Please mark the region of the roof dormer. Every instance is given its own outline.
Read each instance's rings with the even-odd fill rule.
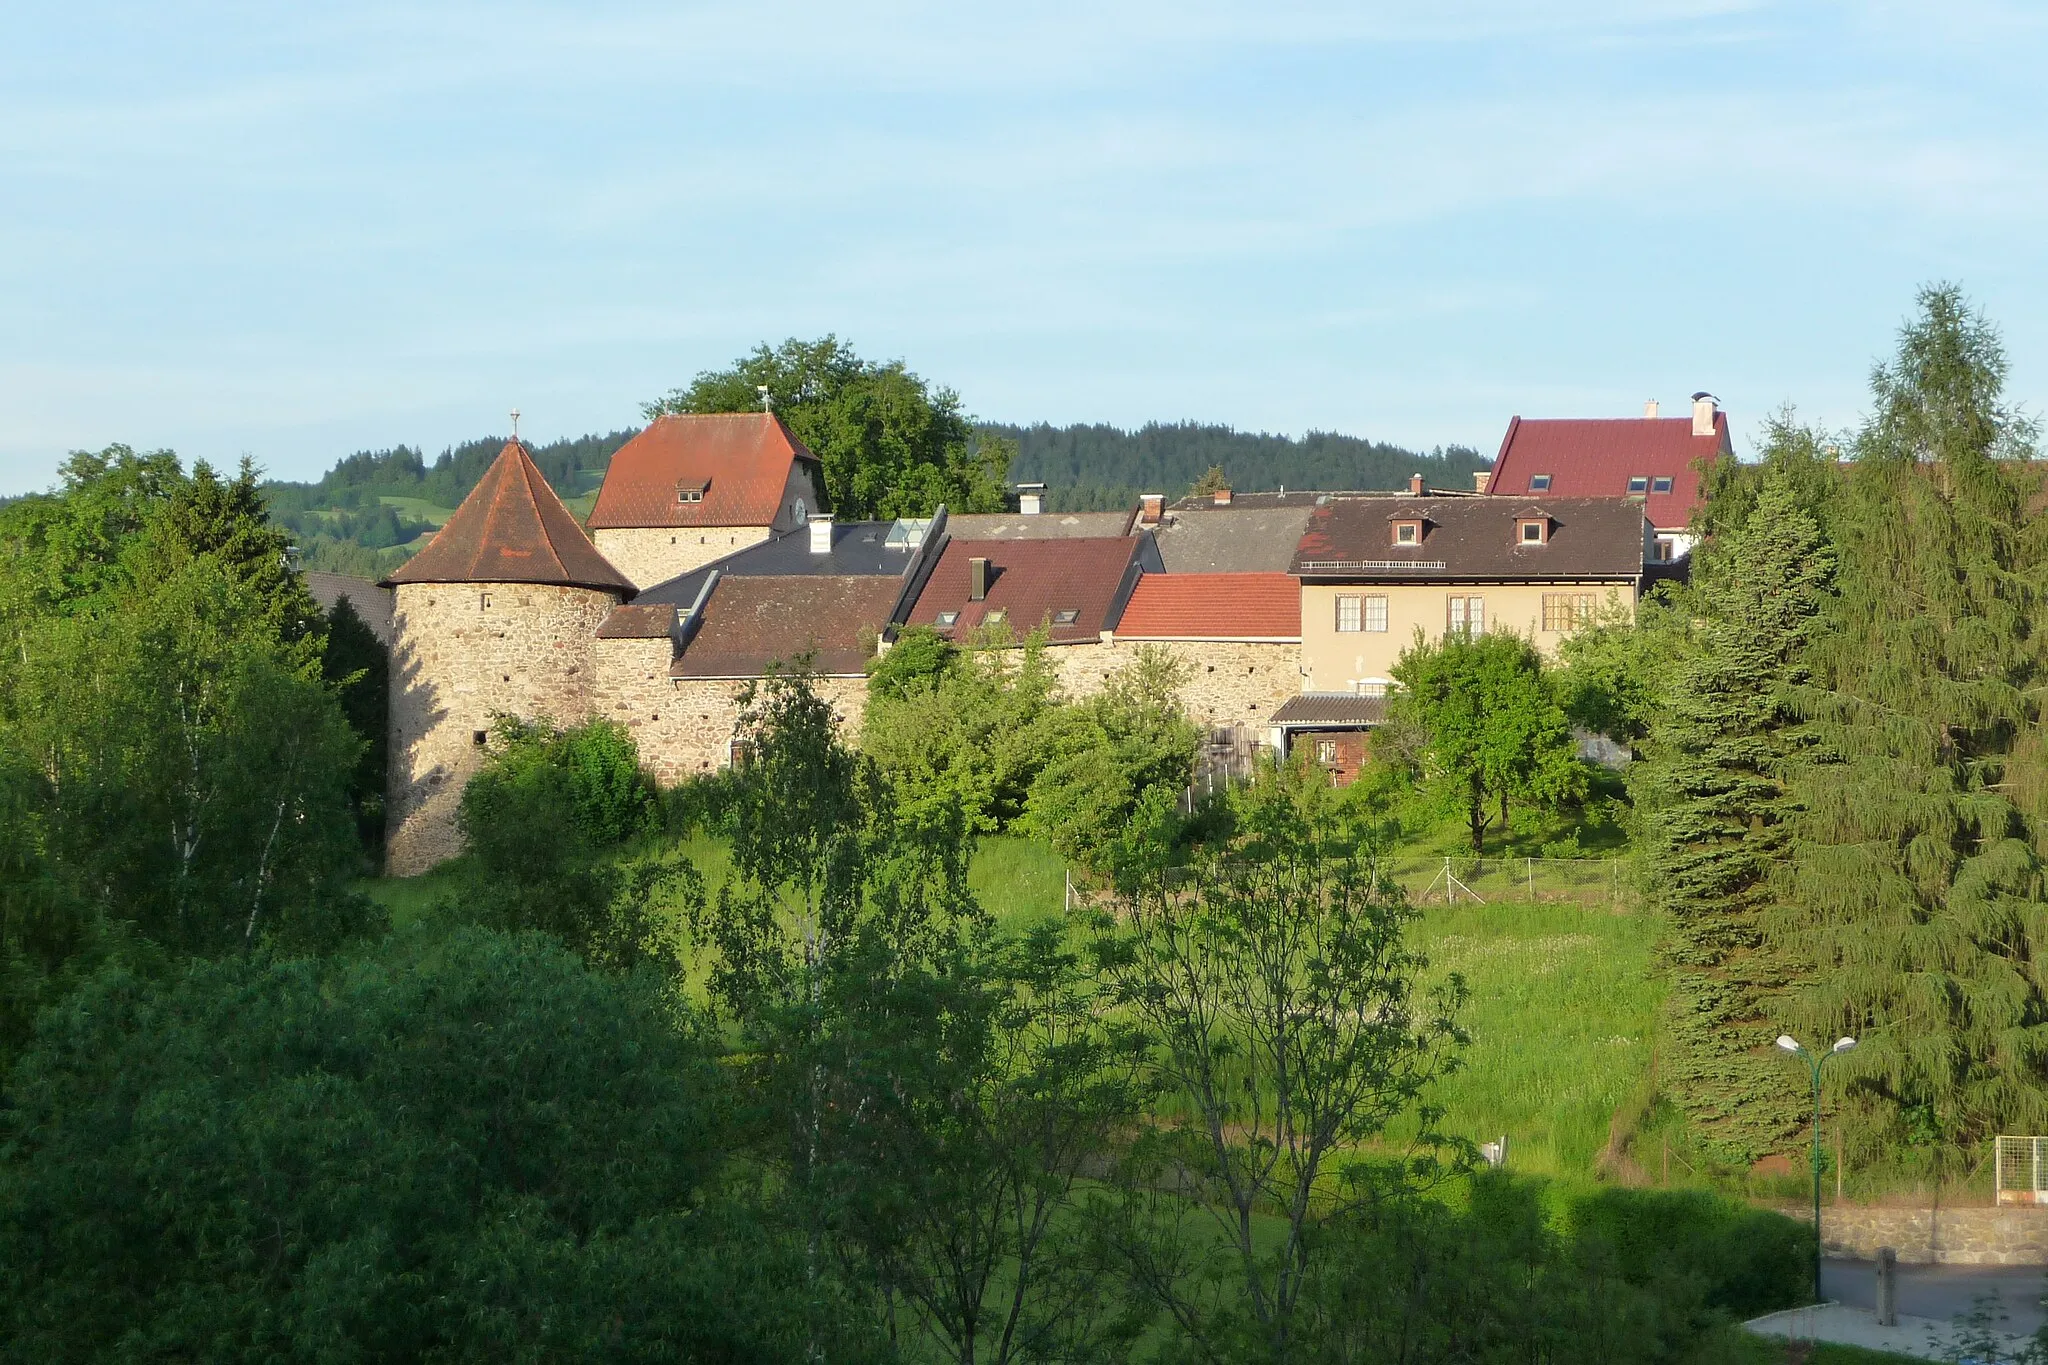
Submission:
[[[1428,515],[1419,508],[1410,506],[1401,506],[1388,515],[1390,544],[1397,548],[1421,546],[1427,538],[1432,522]]]
[[[1548,515],[1538,512],[1523,512],[1518,515],[1516,520],[1515,541],[1516,546],[1538,546],[1547,544],[1552,524]]]

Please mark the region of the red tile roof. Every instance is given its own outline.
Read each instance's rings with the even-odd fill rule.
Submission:
[[[517,440],[508,442],[501,454],[428,545],[389,576],[384,583],[471,582],[538,583],[612,590],[629,597],[635,588],[594,546]]]
[[[1699,477],[1693,461],[1702,457],[1709,461],[1732,453],[1726,414],[1716,411],[1712,436],[1694,436],[1691,416],[1612,419],[1512,419],[1497,456],[1488,492],[1499,494],[1529,494],[1531,476],[1551,475],[1548,497],[1627,497],[1630,477],[1672,478],[1670,493],[1646,492],[1646,514],[1660,531],[1685,527],[1698,500]]]
[[[672,677],[749,678],[764,676],[771,663],[792,664],[800,655],[811,654],[813,668],[825,675],[858,675],[863,673],[876,636],[887,622],[902,583],[895,577],[806,575],[802,576],[721,576],[682,655],[671,666]]]
[[[776,414],[760,413],[661,416],[613,455],[588,522],[590,529],[661,527],[767,526],[775,522],[793,462],[816,460]],[[702,501],[680,502],[678,484],[703,488]]]
[[[984,624],[992,614],[1001,612],[1019,639],[1043,623],[1053,643],[1092,642],[1115,624],[1111,617],[1127,574],[1136,573],[1132,564],[1148,540],[1144,537],[1019,540],[950,540],[906,619],[911,624],[938,625],[940,612],[958,613],[952,624],[939,627],[958,638]],[[985,600],[969,601],[969,560],[976,557],[989,559],[991,576]],[[1071,610],[1074,620],[1061,623],[1056,616]]]
[[[1297,640],[1301,637],[1300,582],[1286,573],[1252,572],[1244,573],[1149,573],[1142,575],[1115,629],[1119,638],[1205,640],[1253,639],[1260,640]]]

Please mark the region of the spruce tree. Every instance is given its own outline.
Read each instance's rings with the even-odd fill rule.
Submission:
[[[2041,872],[2039,689],[2042,679],[2038,549],[2024,511],[2038,484],[2029,462],[2034,429],[2000,402],[2005,363],[1996,333],[1950,286],[1922,291],[1920,316],[1904,327],[1895,359],[1874,371],[1875,408],[1833,513],[1840,590],[1813,651],[1814,683],[1802,707],[1818,744],[1792,778],[1799,832],[1775,878],[1778,908],[1767,928],[1775,942],[1799,945],[1819,966],[1786,1016],[1811,1042],[1849,1033],[1863,1040],[1847,1071],[1868,1115],[1884,1126],[1869,1139],[1931,1145],[1936,1158],[1979,1153],[1993,1131],[2041,1131],[2048,1113],[2048,1009],[2037,964],[2048,941]]]
[[[1794,955],[1762,933],[1770,870],[1786,854],[1795,808],[1786,784],[1787,762],[1808,739],[1789,707],[1793,690],[1806,680],[1803,658],[1831,583],[1833,557],[1816,521],[1801,508],[1784,471],[1772,470],[1762,480],[1745,519],[1699,556],[1691,605],[1696,623],[1692,640],[1671,672],[1668,690],[1635,777],[1652,898],[1668,916],[1663,956],[1671,971],[1661,1076],[1710,1147],[1726,1158],[1747,1161],[1769,1150],[1798,1125],[1805,1097],[1788,1073],[1768,1061],[1778,1024],[1776,1003],[1798,972]]]

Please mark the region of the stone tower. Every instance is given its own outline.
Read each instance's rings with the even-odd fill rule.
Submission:
[[[395,592],[392,647],[389,787],[387,805],[387,871],[412,876],[459,852],[458,808],[463,785],[481,764],[492,719],[501,713],[575,724],[590,711],[590,652],[598,625],[635,588],[594,546],[515,438],[429,544],[385,581]]]

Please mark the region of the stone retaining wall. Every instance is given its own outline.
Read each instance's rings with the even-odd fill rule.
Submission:
[[[2048,1208],[1961,1206],[1936,1209],[1824,1204],[1822,1210],[1822,1242],[1826,1254],[1874,1260],[1880,1247],[1893,1246],[1901,1262],[1915,1264],[2008,1265],[2048,1265]],[[1811,1206],[1783,1207],[1781,1211],[1801,1221],[1811,1221]]]

